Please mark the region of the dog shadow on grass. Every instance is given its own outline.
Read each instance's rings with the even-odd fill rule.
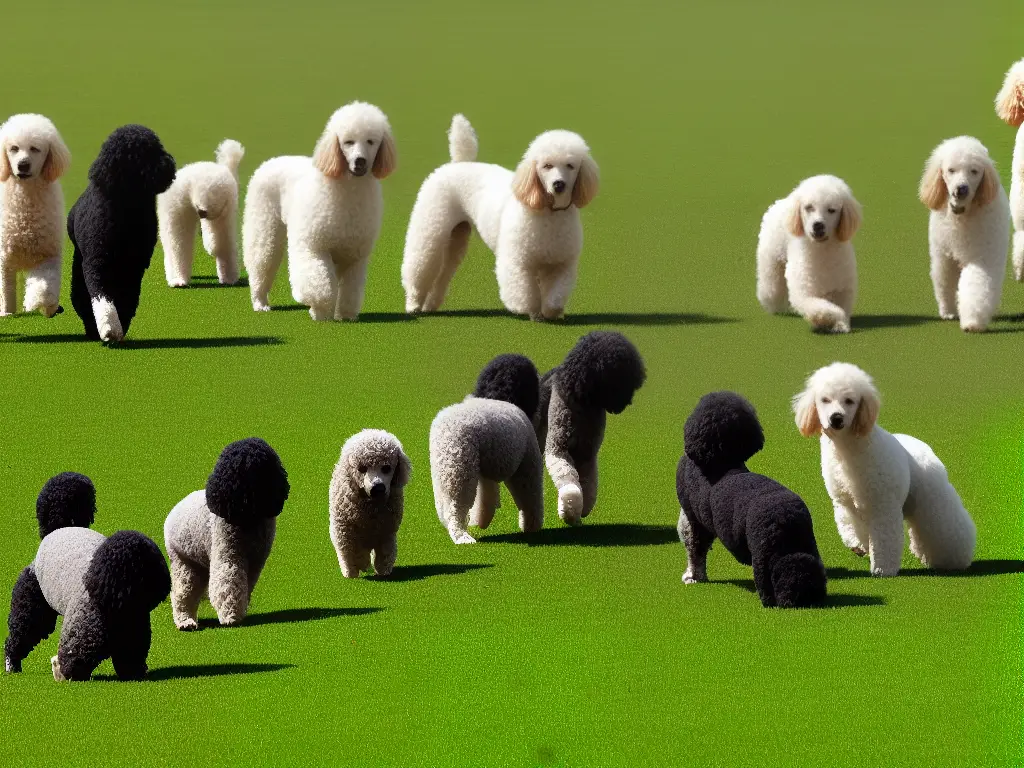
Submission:
[[[585,524],[580,526],[548,528],[532,533],[517,532],[484,536],[477,540],[482,543],[502,543],[523,544],[530,546],[632,547],[680,543],[675,527],[663,525],[649,525],[622,523],[609,523],[607,524]]]
[[[732,323],[737,321],[733,318],[713,316],[700,313],[676,313],[666,312],[644,313],[570,313],[560,319],[544,322],[548,325],[581,326],[666,326]],[[529,318],[524,315],[514,314],[505,309],[480,309],[440,310],[423,314],[422,317],[477,318],[505,318],[529,322]]]
[[[271,346],[285,344],[282,338],[271,336],[238,336],[234,337],[184,338],[127,339],[109,347],[116,350],[179,349],[196,349],[242,347]],[[45,344],[86,342],[100,346],[101,342],[88,339],[82,334],[53,334],[49,335],[21,335],[12,340],[21,343]]]
[[[491,564],[424,564],[418,565],[395,566],[390,575],[385,577],[379,576],[370,576],[367,580],[381,582],[405,582],[418,581],[437,576],[459,575],[493,567]]]
[[[275,672],[295,668],[295,664],[253,663],[224,663],[220,664],[186,665],[164,667],[149,670],[145,682],[151,682],[253,674]],[[118,678],[114,675],[95,675],[92,680],[110,682],[118,682]]]
[[[250,286],[247,278],[240,278],[236,283],[225,285],[221,284],[217,275],[200,275],[192,277],[190,283],[183,288],[188,289],[199,289],[222,288],[226,289],[237,288],[246,288]]]
[[[902,568],[899,572],[899,576],[922,576],[940,578],[968,578],[1020,574],[1024,573],[1024,560],[1008,559],[991,559],[989,560],[977,560],[965,571],[942,571],[918,567]],[[866,567],[862,570],[843,567],[827,568],[827,575],[830,580],[840,580],[864,578],[875,578]]]
[[[344,617],[364,616],[381,612],[385,608],[375,607],[359,607],[333,608],[316,607],[284,609],[256,614],[250,614],[239,624],[232,626],[221,625],[216,619],[210,618],[199,619],[200,629],[243,629],[248,627],[272,624],[285,624],[298,623]]]
[[[873,595],[839,594],[830,593],[823,604],[816,606],[811,610],[818,609],[876,606],[886,605],[885,599],[880,596]],[[757,594],[753,579],[728,579],[710,583],[727,584],[739,587],[755,595]]]
[[[942,322],[938,316],[902,314],[854,314],[851,324],[853,332],[865,330],[873,330],[891,328],[901,328],[917,326],[933,323]]]

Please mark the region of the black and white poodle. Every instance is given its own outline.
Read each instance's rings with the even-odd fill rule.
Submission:
[[[744,463],[764,447],[764,435],[753,405],[733,392],[716,392],[704,395],[684,424],[685,453],[678,463],[676,478],[677,493],[681,509],[677,530],[687,552],[688,564],[682,580],[688,584],[707,581],[706,558],[716,537],[740,563],[752,565],[756,591],[765,607],[806,607],[823,602],[826,596],[826,575],[815,540],[810,512],[798,495],[772,479],[749,471]]]
[[[87,338],[111,342],[122,341],[138,308],[143,276],[150,264],[157,237],[156,196],[168,189],[175,179],[175,159],[165,151],[157,135],[142,125],[126,125],[115,130],[104,142],[88,173],[90,183],[71,209],[67,218],[68,235],[74,247],[71,290],[72,305],[84,324]]]
[[[64,616],[58,652],[50,661],[54,680],[88,680],[97,666],[110,657],[117,675],[121,680],[138,680],[145,677],[151,640],[150,612],[170,594],[170,575],[162,554],[154,542],[137,531],[119,531],[108,538],[88,528],[95,515],[95,488],[87,476],[69,472],[52,477],[44,486],[37,500],[37,518],[42,541],[33,562],[22,571],[13,589],[5,651],[5,671],[21,672],[22,662],[34,647],[54,631],[58,615]]]

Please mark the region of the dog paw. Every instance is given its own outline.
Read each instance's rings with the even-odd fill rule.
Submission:
[[[863,557],[867,555],[867,551],[863,548],[859,546],[850,547],[850,551],[854,554],[859,557]]]
[[[168,280],[169,287],[174,288],[184,288],[188,287],[188,281],[184,279],[179,278],[177,279]]]
[[[312,319],[317,322],[324,322],[333,319],[333,312],[320,310],[311,306],[308,313]]]
[[[186,618],[186,619],[176,622],[176,626],[179,631],[191,632],[192,631],[197,631],[199,627],[197,620],[193,618]]]
[[[835,334],[844,334],[850,332],[850,326],[849,322],[844,320],[836,323],[832,326],[831,332]]]
[[[706,575],[696,575],[688,569],[682,576],[682,582],[685,584],[689,584],[704,583],[708,581]]]
[[[882,578],[894,577],[898,575],[898,569],[889,569],[878,567],[872,567],[871,572],[872,576]]]
[[[270,312],[271,308],[267,303],[254,301],[253,304],[253,310],[256,312]]]
[[[53,676],[55,681],[60,682],[66,681],[66,678],[61,671],[57,655],[54,655],[51,659],[51,667]]]
[[[558,502],[558,515],[564,522],[570,525],[579,525],[582,520],[583,497],[581,488],[574,484],[569,484],[559,489]]]
[[[12,317],[16,314],[14,312],[0,311],[0,317]]]
[[[546,321],[556,321],[562,319],[564,316],[564,308],[558,308],[550,307],[543,310],[541,314],[542,319]]]
[[[17,673],[21,672],[21,663],[13,661],[11,658],[5,655],[5,673]]]
[[[471,544],[476,543],[476,539],[471,536],[468,532],[464,531],[453,530],[449,533],[454,544]]]
[[[981,333],[985,331],[987,327],[985,324],[977,323],[964,323],[960,326],[964,332],[971,333]]]
[[[51,318],[63,312],[63,308],[58,304],[55,304],[47,306],[41,307],[40,310],[44,317]]]
[[[958,315],[954,312],[940,311],[939,315],[941,320],[949,321],[956,320]]]

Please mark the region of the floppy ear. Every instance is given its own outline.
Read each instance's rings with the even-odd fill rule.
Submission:
[[[582,208],[589,204],[597,195],[599,187],[599,169],[592,157],[588,154],[584,158],[581,164],[573,191],[572,202],[577,208]]]
[[[932,210],[941,210],[948,200],[948,191],[942,173],[941,158],[933,156],[929,161],[920,182],[919,197],[922,203]]]
[[[6,145],[6,140],[4,136],[0,135],[0,182],[5,182],[9,179],[13,172],[7,156]]]
[[[987,161],[984,168],[982,180],[975,195],[975,201],[980,206],[986,205],[994,200],[997,195],[1001,182],[993,164]]]
[[[398,455],[398,465],[396,470],[395,481],[399,487],[403,487],[409,482],[411,475],[411,463],[404,451],[399,450]]]
[[[389,130],[384,133],[371,170],[374,176],[378,179],[383,179],[390,175],[397,168],[397,156],[395,142]]]
[[[789,233],[796,237],[803,237],[805,233],[801,213],[801,200],[794,195],[791,199],[790,210],[786,222],[786,228]]]
[[[532,159],[526,158],[518,165],[512,184],[512,190],[517,200],[525,206],[536,211],[543,210],[547,205],[547,196],[536,172],[535,164]]]
[[[319,139],[313,155],[313,164],[319,171],[330,178],[339,178],[344,174],[346,163],[336,134],[331,130],[326,130]]]
[[[854,418],[852,426],[854,434],[860,437],[865,437],[871,432],[875,425],[880,407],[880,398],[877,390],[872,387],[863,395]]]
[[[71,161],[71,157],[70,152],[67,147],[59,137],[55,137],[50,143],[48,154],[41,170],[41,174],[44,180],[48,182],[53,182],[60,178],[67,170]]]
[[[821,435],[821,425],[818,415],[813,391],[809,387],[794,398],[793,405],[795,416],[795,421],[802,436],[807,437]]]
[[[1000,118],[1014,128],[1020,127],[1024,122],[1024,79],[1017,80],[1013,76],[1013,71],[1011,70],[1003,87],[997,95],[996,100],[996,112]]]
[[[858,230],[861,224],[863,215],[861,206],[857,200],[850,194],[842,205],[836,233],[839,240],[845,242],[850,240]]]

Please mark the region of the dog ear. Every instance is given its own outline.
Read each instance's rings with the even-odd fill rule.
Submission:
[[[53,182],[60,178],[67,170],[71,161],[71,155],[69,150],[58,135],[51,140],[47,157],[41,169],[41,174],[44,180],[48,182]]]
[[[383,135],[371,169],[374,176],[378,179],[383,179],[393,173],[397,166],[397,154],[395,144],[393,137],[389,131],[385,131]]]
[[[794,195],[791,199],[790,208],[786,222],[786,228],[789,233],[796,237],[803,237],[805,233],[803,225],[801,209],[802,204],[799,198]]]
[[[997,196],[1001,181],[995,168],[991,162],[986,162],[981,183],[978,188],[975,195],[975,202],[980,206],[986,205],[993,201]]]
[[[929,208],[936,211],[941,210],[948,200],[948,191],[942,173],[941,157],[933,155],[929,160],[920,182],[919,199]]]
[[[1012,127],[1017,128],[1024,124],[1024,77],[1018,76],[1018,72],[1024,65],[1018,62],[1007,74],[1004,84],[996,97],[996,110],[998,117]],[[1024,71],[1019,74],[1024,75]]]
[[[599,169],[592,157],[588,154],[584,158],[580,166],[576,181],[573,189],[572,202],[577,208],[582,208],[589,204],[597,195],[599,187]]]
[[[793,405],[795,416],[795,421],[802,436],[807,437],[817,436],[821,434],[821,425],[818,415],[813,391],[809,387],[794,398]]]
[[[880,407],[880,396],[875,388],[871,387],[863,395],[854,418],[852,426],[854,434],[860,437],[865,437],[871,432],[875,425]]]
[[[11,177],[13,170],[8,160],[6,144],[6,138],[0,133],[0,182],[5,182]]]
[[[861,207],[859,203],[852,195],[848,195],[842,206],[836,232],[837,237],[840,241],[845,242],[850,240],[858,230],[861,224],[863,215]]]
[[[512,190],[514,195],[521,204],[535,211],[539,211],[547,208],[547,196],[537,173],[534,161],[529,158],[524,158],[517,168],[512,184]]]
[[[403,487],[408,484],[411,477],[412,470],[410,461],[406,454],[399,448],[398,455],[398,464],[396,468],[395,476],[393,482],[399,487]]]
[[[336,179],[344,175],[346,163],[337,136],[333,130],[326,130],[319,139],[313,155],[313,163],[316,168],[327,177]]]

